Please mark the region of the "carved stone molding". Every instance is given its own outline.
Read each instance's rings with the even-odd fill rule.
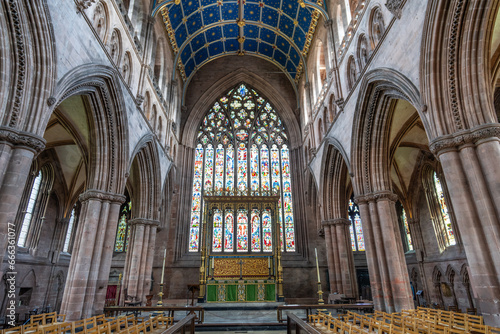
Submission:
[[[398,196],[390,191],[378,191],[380,192],[376,192],[358,196],[357,195],[354,199],[355,203],[358,204],[383,200],[388,200],[394,202],[398,201]]]
[[[468,144],[474,144],[480,140],[495,137],[500,138],[500,124],[488,124],[488,125],[475,128],[476,129],[462,131],[452,135],[442,136],[432,140],[430,146],[430,150],[436,155],[438,155],[445,150],[452,149],[458,149],[460,146]]]
[[[158,226],[160,221],[148,219],[142,218],[135,218],[130,220],[127,222],[131,225],[145,225]]]
[[[328,226],[345,225],[351,225],[351,221],[349,219],[343,218],[336,218],[338,219],[333,219],[323,220],[321,224],[323,226]]]
[[[28,148],[34,150],[36,155],[40,153],[44,150],[46,142],[43,138],[33,134],[16,130],[8,127],[0,127],[0,142],[6,142],[11,144],[14,146],[23,146]]]
[[[121,204],[125,202],[126,198],[124,195],[120,194],[116,194],[94,189],[89,189],[83,193],[79,196],[80,202],[84,202],[92,199],[93,200],[107,201],[113,203]]]
[[[386,4],[385,5],[391,13],[399,19],[401,19],[402,9],[402,8],[404,4],[404,0],[387,0]]]
[[[90,7],[96,0],[77,0],[76,3],[77,9],[77,13],[81,12],[86,9]]]

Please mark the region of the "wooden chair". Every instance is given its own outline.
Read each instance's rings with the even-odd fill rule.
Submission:
[[[477,315],[477,309],[475,308],[466,308],[466,314]]]

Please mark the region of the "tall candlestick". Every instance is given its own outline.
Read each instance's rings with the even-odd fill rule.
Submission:
[[[160,284],[163,284],[164,282],[164,273],[165,269],[166,253],[166,248],[164,251],[164,257],[163,262],[162,273],[161,280]]]
[[[320,277],[319,266],[318,259],[317,250],[315,247],[316,262],[317,270],[318,282],[320,282]]]

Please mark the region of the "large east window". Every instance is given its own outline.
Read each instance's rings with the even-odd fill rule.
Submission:
[[[280,194],[278,215],[280,224],[281,249],[285,251],[295,251],[295,237],[291,186],[289,138],[281,118],[268,101],[253,89],[244,84],[239,84],[217,100],[205,116],[198,130],[194,158],[194,171],[189,241],[189,252],[198,252],[203,212],[203,195],[256,196]],[[266,242],[269,238],[266,213],[228,211],[223,213],[215,213],[213,229],[213,244],[226,252],[239,251],[266,251]]]

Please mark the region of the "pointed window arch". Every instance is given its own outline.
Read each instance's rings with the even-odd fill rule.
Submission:
[[[114,251],[117,252],[125,252],[128,250],[128,246],[130,237],[130,226],[128,222],[130,218],[130,214],[132,206],[132,203],[128,196],[125,202],[122,206],[120,213],[116,235]]]
[[[63,252],[71,253],[72,243],[72,237],[74,228],[76,225],[77,218],[77,214],[76,205],[75,205],[72,210],[67,229],[63,248]]]
[[[26,240],[33,216],[37,202],[38,197],[42,183],[43,179],[43,174],[41,170],[40,170],[34,180],[26,209],[19,236],[17,245],[21,247],[25,247]]]
[[[352,251],[365,251],[365,247],[361,220],[358,206],[353,202],[353,195],[349,201],[348,213],[349,219],[351,223],[350,227],[351,241]]]
[[[283,251],[295,251],[295,236],[291,184],[289,138],[282,120],[269,102],[255,90],[242,82],[218,99],[204,117],[197,135],[194,160],[194,170],[189,245],[189,252],[198,252],[203,210],[202,197],[204,193],[222,194],[229,193],[236,195],[263,195],[276,193],[280,195],[279,208],[280,234]],[[263,230],[265,242],[269,237],[266,216],[259,220],[258,233],[255,215],[252,226],[252,220],[238,212],[226,212],[223,220],[220,216],[220,223],[214,224],[214,234],[219,239],[212,241],[226,252],[233,252],[236,246],[240,252],[259,243],[250,241]],[[225,223],[223,229],[222,220],[236,222],[236,228]],[[251,251],[266,251],[267,247],[262,247]]]

